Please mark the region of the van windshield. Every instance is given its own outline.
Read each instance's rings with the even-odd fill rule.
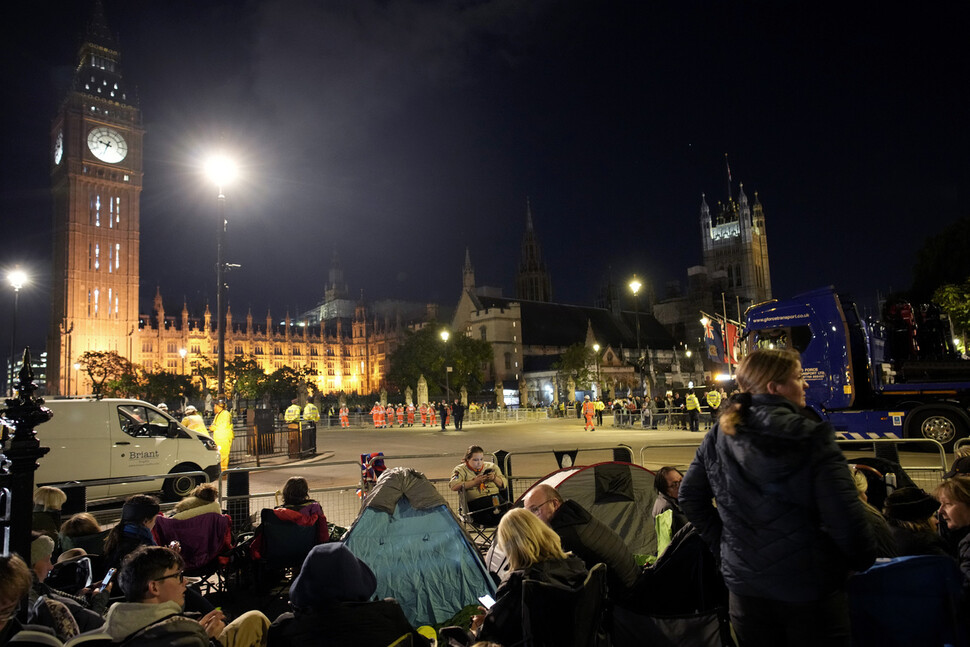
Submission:
[[[141,405],[119,405],[118,412],[121,429],[128,435],[135,437],[166,436],[169,427],[169,420],[157,411]]]

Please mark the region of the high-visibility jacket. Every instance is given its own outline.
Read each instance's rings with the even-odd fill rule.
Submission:
[[[706,394],[706,401],[713,411],[714,410],[718,409],[721,403],[721,397],[720,393],[716,390],[712,390]]]
[[[406,410],[407,416],[407,420],[409,424],[413,424],[415,419],[415,407],[412,403],[408,403]]]
[[[287,423],[299,421],[300,417],[300,408],[298,404],[291,404],[286,410],[284,414],[284,419]]]
[[[182,422],[183,426],[193,431],[209,434],[201,415],[196,413],[194,414],[190,414],[183,417]]]
[[[595,405],[590,401],[584,401],[582,408],[582,412],[584,416],[590,418],[595,415]]]
[[[605,410],[606,406],[601,400],[597,400],[594,404],[596,411],[601,411]]]
[[[374,425],[379,426],[383,425],[384,417],[384,410],[382,406],[376,403],[369,413],[372,415]]]
[[[699,410],[700,406],[698,398],[693,393],[689,393],[686,397],[686,406],[687,410]]]
[[[223,470],[227,469],[228,465],[230,449],[234,436],[232,421],[230,412],[224,409],[223,411],[217,413],[210,428],[212,434],[212,438],[219,448],[221,461],[221,465]]]
[[[303,411],[303,419],[307,421],[315,422],[320,420],[320,415],[318,410],[316,406],[308,401]]]
[[[397,421],[399,425],[402,425],[404,421],[404,415],[405,411],[403,406],[399,405],[396,410]]]

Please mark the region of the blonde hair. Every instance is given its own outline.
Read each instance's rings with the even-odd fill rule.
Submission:
[[[738,367],[736,377],[738,385],[742,393],[741,398],[733,398],[729,407],[719,419],[721,430],[728,435],[734,435],[736,428],[745,418],[750,402],[750,394],[764,394],[768,392],[768,385],[773,382],[781,382],[794,375],[800,365],[800,356],[795,351],[787,349],[759,349],[751,352],[743,358]],[[745,398],[743,394],[749,394]]]
[[[55,510],[59,511],[67,500],[67,496],[63,491],[58,488],[49,486],[41,486],[33,493],[33,503],[42,507],[46,510]]]
[[[543,561],[554,559],[563,559],[567,556],[562,549],[559,536],[535,515],[523,508],[515,508],[506,513],[499,524],[497,531],[499,545],[509,558],[510,567],[514,570],[524,569]]]

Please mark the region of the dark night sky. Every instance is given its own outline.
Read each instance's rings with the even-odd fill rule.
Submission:
[[[229,260],[243,264],[229,279],[234,316],[304,310],[321,299],[333,244],[340,248],[350,289],[367,297],[456,303],[465,246],[470,248],[479,284],[502,285],[511,296],[527,197],[531,197],[535,226],[551,271],[556,301],[591,303],[611,273],[619,281],[636,272],[658,288],[700,262],[698,211],[702,191],[711,205],[727,196],[723,157],[728,152],[735,183],[743,182],[750,198],[758,190],[765,207],[774,293],[782,297],[830,283],[866,302],[877,292],[909,287],[915,247],[967,212],[970,138],[966,97],[968,47],[957,2],[891,9],[885,3],[592,0],[346,0],[342,1],[104,0],[109,27],[119,36],[125,79],[137,86],[147,134],[141,216],[141,293],[144,312],[159,285],[171,312],[185,297],[194,311],[214,296],[215,191],[200,178],[199,160],[221,143],[243,159],[245,177],[229,189]],[[37,281],[21,293],[19,341],[43,346],[50,289],[50,122],[71,72],[90,2],[39,0],[21,4],[2,44],[3,138],[0,208],[5,243],[0,267],[25,266]]]

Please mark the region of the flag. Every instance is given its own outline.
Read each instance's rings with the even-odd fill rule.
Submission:
[[[740,353],[740,332],[739,325],[731,322],[726,322],[725,327],[725,354],[728,362],[732,365],[738,364]]]
[[[724,362],[724,347],[721,326],[719,322],[705,315],[706,322],[705,329],[705,343],[707,350],[708,358],[712,361],[722,363]]]

